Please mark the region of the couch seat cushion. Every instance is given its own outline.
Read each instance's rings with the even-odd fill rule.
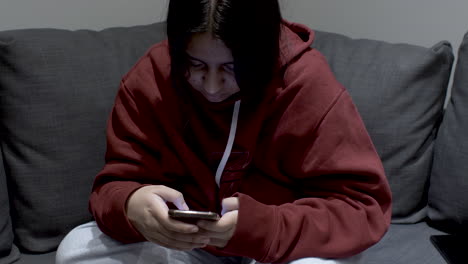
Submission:
[[[439,235],[444,233],[428,226],[425,222],[414,224],[392,224],[383,239],[375,245],[362,253],[359,263],[352,263],[355,264],[437,264],[446,263],[442,256],[432,244],[430,240],[430,235]]]

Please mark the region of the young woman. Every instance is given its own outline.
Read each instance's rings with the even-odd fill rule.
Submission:
[[[76,228],[64,239],[57,253],[57,263],[248,263],[257,261],[261,263],[320,263],[322,258],[343,259],[356,255],[378,241],[388,228],[391,214],[391,196],[381,163],[362,121],[348,93],[335,79],[322,55],[311,47],[315,34],[307,27],[282,20],[277,0],[170,0],[167,22],[168,40],[154,45],[123,78],[108,125],[108,145],[105,168],[96,176],[90,201],[90,209],[96,221]],[[167,212],[171,206],[184,210],[218,211],[222,217],[217,221],[184,222],[170,217]]]

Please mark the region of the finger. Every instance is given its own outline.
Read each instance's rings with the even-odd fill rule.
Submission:
[[[202,237],[207,237],[211,240],[210,241],[213,239],[227,239],[228,235],[228,232],[230,232],[233,230],[231,229],[225,232],[215,232],[202,229],[200,229],[200,231],[196,234]]]
[[[167,234],[172,233],[176,233],[191,234],[196,233],[199,231],[199,227],[197,225],[185,223],[184,222],[175,220],[170,218],[167,212],[162,213],[159,211],[150,211],[154,218],[155,217],[157,221],[161,226]]]
[[[205,241],[210,239],[201,235],[196,232],[188,234],[188,233],[175,232],[170,230],[167,230],[161,222],[155,217],[149,217],[146,222],[146,225],[144,234],[146,238],[146,236],[157,237],[159,233],[161,233],[168,237],[181,241],[195,243],[208,243]],[[198,226],[192,225],[198,230],[199,230]],[[180,222],[183,224],[185,223]]]
[[[228,212],[231,211],[238,210],[239,208],[239,199],[236,197],[232,197],[224,199],[223,198],[222,205],[222,210],[221,215],[223,215]]]
[[[179,241],[196,244],[207,244],[210,242],[210,238],[207,236],[202,235],[197,233],[197,235],[193,235],[189,236],[182,234],[176,234],[169,236],[173,239],[177,241]]]
[[[159,195],[160,197],[166,201],[173,203],[179,210],[189,210],[189,208],[186,203],[182,194],[178,191],[173,189],[162,185],[157,187],[155,190],[155,194]]]
[[[199,227],[197,225],[193,224],[186,223],[178,220],[173,219],[167,215],[168,216],[163,216],[163,217],[160,221],[161,225],[167,230],[171,232],[189,234],[196,233],[199,231]]]
[[[167,205],[159,195],[154,195],[155,198],[149,209],[151,216],[155,218],[156,222],[162,225],[165,229],[180,233],[195,233],[199,230],[198,226],[192,224],[184,223],[185,222],[175,220],[169,217]]]
[[[217,232],[226,232],[234,228],[237,222],[238,211],[237,210],[228,212],[223,216],[222,216],[220,220],[216,221],[199,220],[196,225],[208,231]]]
[[[190,243],[207,244],[209,241],[209,237],[198,232],[190,234],[183,233],[171,231],[172,230],[168,230],[162,225],[160,223],[157,229],[157,232],[161,233],[165,236],[177,241],[187,242]]]

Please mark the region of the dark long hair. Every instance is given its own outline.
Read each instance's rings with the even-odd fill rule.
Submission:
[[[235,75],[243,97],[253,99],[261,95],[263,90],[272,79],[277,66],[279,54],[279,42],[282,19],[278,0],[170,0],[167,19],[167,31],[171,60],[171,79],[177,87],[184,83],[188,65],[186,51],[187,45],[193,33],[199,33],[210,32],[214,37],[223,41],[233,54]]]

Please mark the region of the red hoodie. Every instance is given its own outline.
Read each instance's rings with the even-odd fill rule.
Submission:
[[[225,149],[229,134],[235,97],[220,103],[211,103],[191,88],[190,104],[183,100],[171,85],[170,74],[170,60],[167,41],[154,45],[123,79],[108,123],[106,164],[95,180],[90,201],[90,209],[102,231],[117,240],[127,243],[145,241],[144,237],[135,229],[126,217],[125,202],[134,191],[146,185],[164,185],[181,191],[190,209],[220,211],[221,199],[237,195],[240,205],[236,231],[225,248],[206,247],[207,251],[219,255],[245,256],[261,262],[286,262],[305,257],[341,258],[358,253],[375,243],[381,238],[389,226],[391,214],[391,195],[381,162],[355,106],[346,90],[336,81],[325,59],[317,50],[310,48],[315,34],[307,27],[284,21],[281,42],[281,70],[268,87],[262,100],[256,105],[241,106],[236,136],[230,157],[222,175],[220,187],[215,183],[215,172]]]

